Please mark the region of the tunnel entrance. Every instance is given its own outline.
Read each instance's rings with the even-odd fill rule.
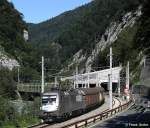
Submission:
[[[84,88],[88,86],[87,84],[78,84],[78,86],[77,84],[78,88]],[[96,84],[89,84],[89,88],[95,88],[96,86]]]
[[[78,88],[82,88],[84,86],[82,84],[78,84]]]
[[[108,83],[106,82],[102,83],[101,82],[101,87],[103,87],[106,93],[108,90],[109,92],[108,87]]]
[[[112,89],[113,93],[117,93],[118,91],[118,83],[112,83]]]
[[[109,88],[109,86],[107,82],[103,82],[105,83],[101,83],[101,87],[103,87],[105,91],[106,92],[110,91],[108,90]],[[117,92],[117,87],[118,89],[117,85],[118,87],[118,83],[112,83],[112,89],[113,93]]]
[[[95,88],[96,86],[96,84],[90,84],[89,87],[91,88]]]

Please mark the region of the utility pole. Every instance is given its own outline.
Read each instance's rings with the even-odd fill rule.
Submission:
[[[78,64],[76,67],[76,86],[78,89]]]
[[[77,82],[78,69],[78,66],[76,66],[75,76],[74,83],[74,88],[76,88],[78,83]]]
[[[96,87],[99,87],[98,75],[98,72],[96,75]]]
[[[89,87],[90,83],[89,85],[90,81],[89,70],[88,73],[88,89]]]
[[[110,81],[109,86],[109,93],[110,101],[109,99],[110,104],[109,102],[109,108],[112,109],[112,47],[110,47],[110,76],[109,81],[110,79],[109,83]]]
[[[129,99],[129,81],[130,83],[129,78],[130,80],[129,75],[129,61],[127,62],[126,73],[126,88],[125,92],[127,96],[127,99]]]
[[[146,66],[146,57],[144,57],[144,69]]]
[[[44,93],[44,57],[42,55],[42,80],[41,89],[41,93]]]
[[[20,82],[20,69],[19,65],[17,69],[18,73],[18,85]]]
[[[57,87],[57,77],[55,75],[55,87]]]
[[[120,74],[119,72],[118,84],[118,95],[120,98]]]
[[[129,89],[129,61],[127,62],[126,73],[126,88]]]

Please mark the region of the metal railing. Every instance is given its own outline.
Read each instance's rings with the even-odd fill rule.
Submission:
[[[129,106],[132,102],[132,99],[130,99],[129,102],[126,103],[122,105],[119,105],[119,106],[115,108],[101,113],[91,117],[78,121],[68,124],[62,127],[63,128],[76,128],[85,127],[90,125],[99,121],[101,121],[110,117],[116,114],[129,107]]]
[[[23,83],[21,83],[17,85],[17,90],[21,92],[27,92],[36,93],[40,93],[41,91],[41,84],[39,83],[25,83],[27,84]],[[50,84],[45,84],[44,89],[47,90],[51,90],[49,89],[53,86]]]

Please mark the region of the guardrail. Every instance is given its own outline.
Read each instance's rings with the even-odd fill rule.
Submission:
[[[116,114],[117,113],[118,113],[127,108],[128,108],[128,106],[132,103],[132,99],[130,99],[129,102],[128,102],[113,109],[109,110],[105,112],[103,112],[94,116],[90,117],[89,118],[74,122],[75,123],[71,123],[64,126],[61,128],[77,128],[89,126],[89,125],[98,121],[101,121],[110,117]]]

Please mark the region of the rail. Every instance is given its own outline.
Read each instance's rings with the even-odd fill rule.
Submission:
[[[132,103],[132,99],[130,99],[129,102],[126,103],[122,105],[119,105],[119,106],[115,108],[101,113],[94,116],[90,117],[89,118],[74,122],[75,123],[71,123],[64,126],[61,128],[76,128],[85,127],[89,125],[98,121],[101,121],[110,117],[116,114],[117,113],[118,113],[127,108],[128,108],[128,106]]]

